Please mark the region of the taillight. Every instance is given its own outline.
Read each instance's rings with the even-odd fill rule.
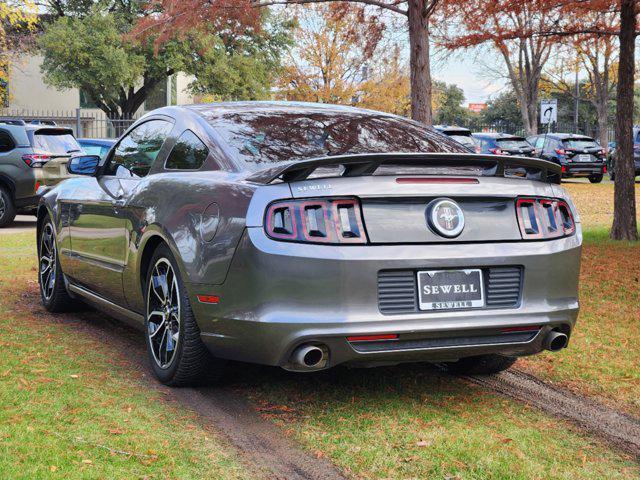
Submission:
[[[567,151],[563,149],[555,149],[555,152],[559,155],[566,155],[567,153]]]
[[[32,168],[40,168],[46,164],[51,158],[49,155],[37,154],[26,154],[22,156],[22,160],[26,163],[25,164]]]
[[[575,223],[569,206],[565,201],[556,199],[546,198],[518,198],[516,201],[516,208],[518,221],[521,233],[523,239],[550,239],[573,235],[575,232]]]
[[[362,244],[367,242],[359,201],[354,198],[345,198],[343,199],[313,199],[280,201],[273,203],[268,207],[266,215],[266,232],[269,237],[279,240],[311,243],[354,244]]]
[[[508,154],[499,148],[492,148],[488,150],[495,155],[506,155]]]

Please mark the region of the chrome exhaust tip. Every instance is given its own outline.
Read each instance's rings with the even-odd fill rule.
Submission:
[[[302,345],[293,352],[291,359],[291,363],[297,367],[303,369],[316,369],[323,368],[326,364],[328,355],[326,349],[313,345]]]
[[[545,337],[543,345],[544,349],[554,352],[556,352],[566,347],[568,343],[568,337],[563,333],[556,331],[552,331]]]

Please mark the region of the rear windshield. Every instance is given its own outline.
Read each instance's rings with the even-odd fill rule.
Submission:
[[[39,131],[34,134],[34,148],[48,153],[57,154],[65,154],[83,151],[80,146],[72,134],[65,132],[57,132],[47,131],[41,132]]]
[[[574,149],[597,148],[598,144],[592,139],[584,138],[586,139],[566,139],[562,142],[565,148]]]
[[[473,148],[476,146],[476,142],[474,138],[470,136],[455,134],[457,135],[450,135],[449,138],[451,138],[460,143],[471,148]]]
[[[407,153],[434,152],[468,153],[467,149],[430,128],[398,117],[357,112],[327,112],[295,111],[265,111],[231,112],[213,118],[209,121],[223,138],[233,155],[244,162],[251,169],[264,165],[321,157],[353,154],[402,152]],[[201,112],[206,117],[207,112]]]
[[[531,145],[523,138],[509,138],[507,139],[497,139],[496,142],[500,148],[507,149],[516,149],[531,148]]]

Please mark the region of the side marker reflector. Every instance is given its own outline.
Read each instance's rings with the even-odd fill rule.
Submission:
[[[372,335],[350,336],[346,338],[350,342],[375,341],[384,340],[393,340],[398,339],[398,334],[382,334],[378,335]]]
[[[211,304],[219,304],[220,302],[220,298],[219,296],[211,295],[197,295],[198,300],[200,303]]]

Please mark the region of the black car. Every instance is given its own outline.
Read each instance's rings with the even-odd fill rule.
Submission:
[[[527,137],[528,142],[539,152],[539,157],[546,160],[552,161],[562,166],[562,178],[587,177],[591,183],[600,183],[607,170],[604,149],[592,138],[587,136],[567,133],[550,133]]]
[[[640,176],[640,127],[633,127],[634,151],[635,176]],[[615,180],[615,164],[617,157],[617,149],[614,141],[612,146],[610,143],[611,148],[609,153],[608,162],[608,169],[611,180]]]
[[[433,128],[437,131],[448,136],[457,142],[468,148],[471,151],[475,153],[480,153],[480,147],[474,138],[473,138],[471,130],[463,127],[440,125],[434,125]]]
[[[503,155],[534,156],[535,148],[523,137],[502,133],[474,133],[473,136],[479,144],[480,148],[480,153],[486,154]]]

